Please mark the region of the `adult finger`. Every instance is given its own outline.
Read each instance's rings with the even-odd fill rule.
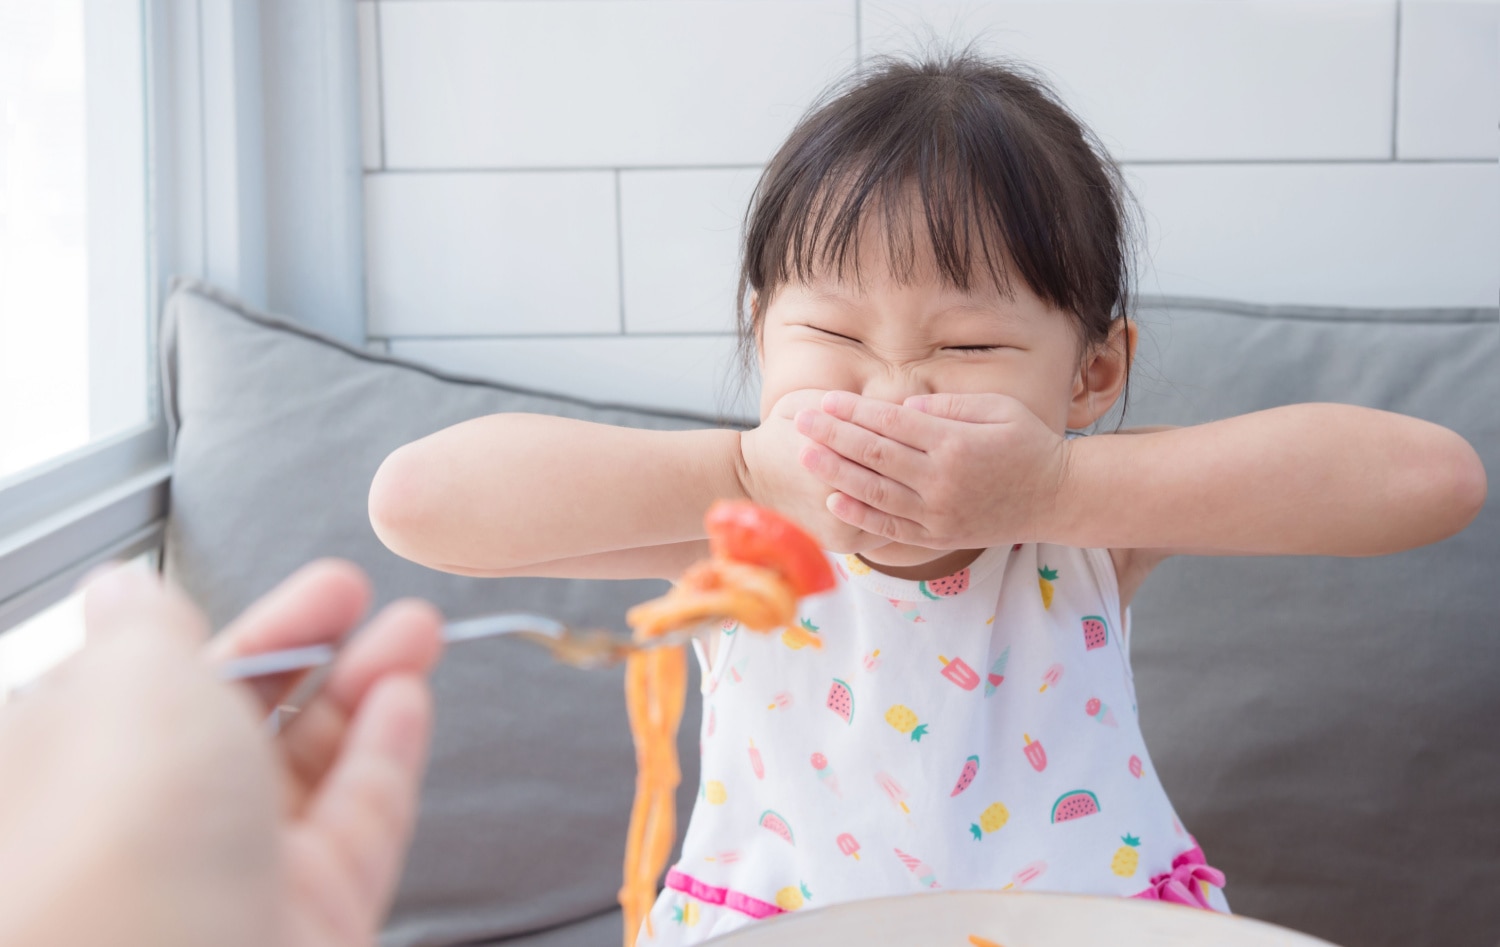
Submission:
[[[883,512],[841,492],[834,492],[828,497],[826,504],[831,513],[843,522],[890,541],[922,546],[927,533],[916,521]]]
[[[922,452],[851,422],[839,419],[821,410],[803,410],[796,415],[796,428],[803,435],[861,466],[904,483],[909,483],[920,474],[925,456]]]
[[[913,517],[922,510],[921,497],[909,487],[855,463],[832,451],[814,444],[805,446],[799,453],[799,462],[827,485],[879,510],[903,517]]]
[[[92,644],[122,635],[148,633],[192,647],[198,647],[207,635],[207,624],[202,614],[181,591],[163,582],[159,576],[139,563],[128,563],[96,572],[86,579],[82,590],[86,639]]]
[[[333,642],[343,637],[359,620],[367,608],[371,593],[368,580],[357,566],[347,561],[332,558],[317,560],[300,568],[229,623],[205,651],[210,660],[221,660],[281,649]]]
[[[937,418],[975,423],[998,423],[1013,420],[1017,400],[1005,395],[987,393],[975,394],[938,393],[907,398],[903,405],[914,411]]]
[[[345,649],[318,697],[298,711],[295,726],[289,725],[280,742],[293,786],[288,802],[293,811],[300,809],[308,791],[324,779],[344,739],[348,721],[357,714],[370,689],[386,677],[402,675],[426,678],[441,654],[441,616],[428,602],[409,598],[388,605]]]
[[[373,687],[352,721],[329,775],[314,797],[300,831],[331,854],[330,863],[347,868],[347,883],[354,900],[373,926],[382,915],[395,885],[412,829],[431,727],[432,713],[430,693],[422,679],[414,675],[392,675]]]
[[[933,424],[931,415],[907,406],[842,391],[829,391],[822,398],[821,407],[828,414],[884,436],[916,450],[925,451],[937,443],[942,437],[942,432]]]

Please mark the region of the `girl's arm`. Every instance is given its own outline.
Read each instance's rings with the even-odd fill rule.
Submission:
[[[393,552],[435,569],[467,575],[602,578],[677,578],[691,563],[709,555],[701,518],[714,500],[748,498],[792,516],[827,549],[857,553],[882,541],[835,519],[825,506],[829,488],[796,464],[797,453],[809,443],[793,426],[797,409],[820,401],[823,391],[799,389],[780,398],[757,428],[742,433],[730,430],[649,431],[540,415],[498,414],[461,423],[393,451],[376,474],[369,494],[369,512],[376,534]]]
[[[1299,404],[1190,427],[1084,438],[1069,444],[1047,538],[1070,545],[1152,551],[1147,559],[1178,553],[1370,556],[1390,553],[1438,541],[1463,529],[1482,508],[1487,491],[1485,470],[1473,448],[1453,431],[1428,422],[1389,412],[1339,404]]]
[[[430,567],[463,574],[673,578],[704,552],[701,516],[715,498],[742,496],[740,435],[732,430],[649,431],[537,415],[499,414],[466,421],[400,448],[388,457],[375,476],[369,495],[370,520],[379,538],[397,554]]]

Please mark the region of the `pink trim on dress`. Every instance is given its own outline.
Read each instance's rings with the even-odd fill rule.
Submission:
[[[1208,865],[1201,847],[1195,847],[1178,855],[1173,861],[1172,870],[1152,877],[1149,888],[1131,897],[1141,899],[1158,900],[1213,910],[1204,891],[1203,882],[1222,888],[1227,880],[1223,872]]]
[[[665,879],[665,886],[703,902],[723,906],[757,920],[784,913],[782,908],[735,890],[708,885],[673,867],[668,872]]]

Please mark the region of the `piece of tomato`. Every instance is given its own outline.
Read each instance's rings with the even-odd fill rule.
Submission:
[[[714,503],[705,515],[705,525],[713,555],[771,569],[783,577],[799,597],[824,591],[834,587],[834,577],[826,557],[815,541],[793,522],[776,512],[746,501],[721,500]]]

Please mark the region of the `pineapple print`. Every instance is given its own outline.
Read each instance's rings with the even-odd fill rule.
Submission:
[[[872,569],[855,554],[849,554],[845,556],[845,563],[852,575],[862,576],[867,575],[871,573]]]
[[[886,721],[901,734],[909,734],[912,742],[920,742],[921,738],[927,734],[928,729],[926,724],[919,724],[917,716],[911,709],[903,705],[897,704],[890,708],[885,716]]]
[[[1044,609],[1050,610],[1054,595],[1054,589],[1053,582],[1059,578],[1058,571],[1050,568],[1045,563],[1039,571],[1039,585]]]
[[[673,909],[673,921],[686,927],[693,927],[699,922],[701,915],[698,903],[686,900],[683,904]]]
[[[816,649],[821,649],[822,643],[818,635],[820,628],[804,617],[796,626],[788,626],[783,632],[781,639],[782,643],[793,650],[799,650],[809,645]]]
[[[971,825],[970,831],[976,841],[981,840],[985,834],[996,832],[1008,822],[1009,816],[1008,810],[1002,803],[996,802],[984,810],[980,817],[979,823]]]
[[[1139,868],[1139,839],[1128,834],[1122,838],[1124,845],[1117,849],[1112,858],[1111,869],[1114,874],[1121,877],[1133,877]]]
[[[723,805],[727,800],[727,791],[725,786],[721,781],[715,780],[711,780],[706,783],[704,796],[707,802],[712,805]]]
[[[787,886],[777,892],[775,901],[778,907],[785,911],[794,911],[802,907],[806,901],[812,900],[812,895],[804,882],[797,886]]]

